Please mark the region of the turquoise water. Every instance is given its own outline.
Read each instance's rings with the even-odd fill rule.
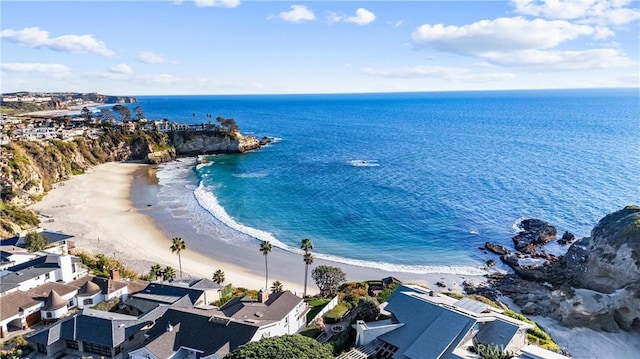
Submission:
[[[172,216],[191,219],[198,232],[216,233],[215,238],[241,243],[248,238],[267,239],[284,248],[296,248],[303,237],[311,238],[319,255],[340,261],[397,270],[422,272],[438,266],[477,267],[487,258],[477,248],[489,240],[509,246],[516,221],[525,217],[541,218],[555,225],[561,233],[566,230],[585,237],[601,217],[630,203],[639,203],[640,155],[638,90],[583,90],[334,95],[229,96],[159,96],[138,98],[148,118],[194,123],[207,122],[206,114],[235,118],[243,133],[276,137],[278,141],[252,154],[214,156],[210,165],[194,167],[193,160],[166,165],[159,175],[161,187],[159,196]]]

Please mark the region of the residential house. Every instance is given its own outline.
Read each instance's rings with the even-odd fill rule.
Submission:
[[[41,310],[41,318],[48,322],[57,320],[67,316],[70,309],[77,307],[77,301],[76,296],[79,288],[73,285],[56,282],[50,282],[25,291],[35,300],[37,300],[43,303]]]
[[[235,320],[229,318],[212,316],[211,311],[194,308],[169,308],[152,329],[147,333],[148,337],[142,348],[129,352],[129,359],[159,359],[180,358],[221,359],[228,353],[243,344],[253,341],[260,340],[259,327],[253,324]]]
[[[20,330],[27,328],[35,324],[40,322],[41,318],[40,308],[42,307],[42,302],[34,299],[27,293],[19,291],[15,291],[0,298],[0,338],[5,338],[11,329]]]
[[[208,359],[219,359],[242,344],[268,337],[296,333],[304,327],[307,307],[302,299],[289,292],[283,292],[269,295],[260,293],[258,300],[247,297],[233,299],[220,308],[203,306],[187,308],[170,307],[149,332],[143,347],[130,353],[130,359],[166,359],[180,357]]]
[[[102,302],[110,300],[117,297],[121,298],[122,303],[128,299],[129,290],[129,282],[120,280],[119,275],[119,270],[116,268],[111,270],[109,278],[89,275],[70,282],[69,284],[79,287],[77,298],[79,308],[90,307]]]
[[[469,349],[475,342],[495,345],[505,350],[516,353],[527,346],[526,331],[532,329],[532,325],[503,315],[501,310],[467,298],[458,300],[415,286],[403,285],[392,294],[383,308],[383,312],[389,315],[391,319],[370,323],[358,322],[353,326],[356,330],[356,345],[374,345],[377,358],[475,358]]]
[[[0,273],[1,277],[0,286],[0,299],[4,295],[18,290],[25,291],[36,287],[48,282],[54,282],[59,281],[65,283],[72,281],[87,274],[87,270],[78,265],[79,258],[67,254],[61,255],[62,254],[47,253],[47,254],[8,268]]]
[[[164,313],[165,308],[161,308],[157,311],[141,318],[117,313],[96,310],[85,308],[79,313],[56,323],[31,335],[28,339],[29,344],[39,353],[52,357],[62,356],[69,354],[76,356],[84,356],[89,355],[108,358],[122,358],[125,352],[140,345],[145,339],[144,335],[158,317]]]
[[[29,252],[24,248],[11,245],[2,245],[0,248],[0,273],[4,270],[14,266],[31,260],[39,256],[38,254]]]
[[[211,304],[219,299],[219,295],[216,288],[221,286],[207,280],[201,280],[193,281],[185,280],[187,281],[169,282],[157,282],[149,283],[146,288],[130,296],[130,298],[124,302],[126,308],[126,312],[132,315],[141,315],[155,308],[160,305],[166,305],[183,307],[206,306]],[[213,283],[213,286],[208,283]]]
[[[264,292],[258,292],[258,300],[249,297],[237,298],[232,299],[219,309],[224,316],[260,326],[260,334],[264,337],[270,337],[296,333],[306,326],[306,315],[309,309],[304,300],[288,291],[284,292],[270,294]]]

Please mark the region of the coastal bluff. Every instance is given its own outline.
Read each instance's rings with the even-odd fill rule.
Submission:
[[[193,156],[203,154],[236,153],[243,153],[260,148],[262,144],[259,140],[252,136],[242,136],[239,132],[235,132],[228,135],[215,130],[205,130],[201,131],[174,131],[169,134],[170,142],[175,149],[177,155],[182,156]]]

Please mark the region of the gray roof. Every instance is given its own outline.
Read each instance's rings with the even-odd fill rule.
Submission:
[[[402,292],[398,290],[388,299],[388,304],[385,309],[393,314],[396,320],[405,325],[380,336],[379,339],[398,348],[395,358],[438,358],[453,350],[462,338],[473,326],[477,322],[474,318],[427,301],[410,292]]]
[[[196,303],[199,298],[203,295],[204,290],[185,287],[175,286],[164,283],[155,282],[150,284],[142,291],[134,294],[133,297],[136,298],[155,301],[162,303],[171,304],[176,302],[187,295],[192,305]]]
[[[73,235],[70,235],[62,233],[46,231],[43,231],[39,233],[51,244],[67,240],[74,237]]]
[[[212,289],[219,289],[223,287],[209,279],[204,278],[202,279],[186,279],[174,280],[171,285],[183,287],[187,287],[197,289],[207,290]]]
[[[480,314],[486,312],[490,310],[490,306],[489,305],[473,299],[467,297],[463,297],[463,298],[454,303],[453,305],[459,308],[464,309],[473,313]]]
[[[153,328],[148,332],[149,337],[144,346],[160,359],[168,358],[182,346],[203,351],[199,356],[206,356],[215,354],[222,357],[239,346],[250,341],[257,331],[258,327],[250,324],[231,320],[224,321],[212,320],[212,313],[217,312],[192,308],[176,308],[172,307],[158,320]],[[167,327],[169,323],[174,327],[172,333],[167,335]]]
[[[272,322],[277,322],[282,320],[298,305],[304,300],[288,291],[284,292],[271,294],[267,300],[263,303],[256,300],[246,298],[235,298],[225,304],[220,310],[226,316],[238,320],[242,320],[262,325]]]
[[[483,324],[475,338],[479,343],[486,344],[492,344],[501,347],[506,347],[516,333],[519,330],[519,326],[499,319]]]
[[[57,323],[53,326],[38,332],[27,339],[31,342],[43,344],[50,344],[60,339],[79,340],[96,344],[114,347],[122,343],[125,339],[139,331],[151,322],[146,318],[137,319],[137,317],[115,313],[89,309],[86,308],[79,314]]]

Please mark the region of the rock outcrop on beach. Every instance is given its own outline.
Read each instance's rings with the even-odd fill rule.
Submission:
[[[242,153],[260,148],[261,144],[254,136],[243,136],[238,133],[234,133],[226,136],[218,131],[211,131],[205,130],[203,131],[175,131],[170,133],[171,143],[175,148],[178,155],[190,156],[204,154],[231,153]]]
[[[487,284],[479,287],[467,286],[465,290],[496,298],[502,295],[508,296],[528,314],[553,316],[566,326],[584,326],[607,331],[630,330],[640,330],[640,206],[628,206],[623,209],[610,214],[601,219],[591,232],[591,236],[575,241],[563,257],[548,259],[536,265],[519,263],[515,254],[502,255],[501,259],[514,268],[515,274],[503,275],[493,275]]]

